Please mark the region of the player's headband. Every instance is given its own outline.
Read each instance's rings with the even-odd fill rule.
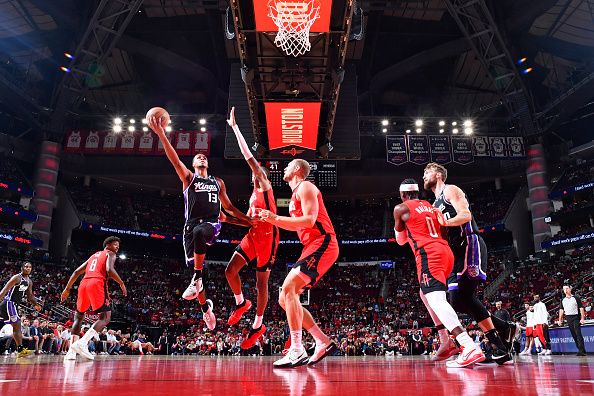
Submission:
[[[418,192],[419,190],[418,184],[402,184],[401,183],[399,192],[409,192],[414,191]]]

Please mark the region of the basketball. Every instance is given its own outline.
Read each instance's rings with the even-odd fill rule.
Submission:
[[[152,107],[147,113],[145,117],[148,121],[151,117],[155,117],[159,120],[162,127],[165,128],[169,125],[170,121],[170,116],[168,112],[163,108],[159,107]]]

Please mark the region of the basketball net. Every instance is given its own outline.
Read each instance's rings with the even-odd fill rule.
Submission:
[[[312,49],[309,39],[310,28],[319,17],[320,5],[318,0],[300,1],[268,0],[268,15],[279,29],[274,41],[275,45],[288,55],[296,57],[304,54]]]

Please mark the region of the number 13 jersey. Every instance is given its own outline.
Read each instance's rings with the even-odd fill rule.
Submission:
[[[186,223],[196,220],[201,220],[214,223],[218,222],[220,210],[220,203],[219,196],[220,186],[216,179],[212,176],[204,178],[194,175],[191,182],[184,192],[185,219]]]

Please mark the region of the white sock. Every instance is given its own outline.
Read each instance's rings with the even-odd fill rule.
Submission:
[[[467,332],[463,332],[456,336],[456,340],[463,346],[470,349],[475,348],[475,344],[470,337]]]
[[[290,331],[291,337],[291,348],[298,349],[296,350],[301,350],[303,349],[302,342],[302,331],[301,329],[293,331]]]
[[[236,303],[236,305],[239,305],[243,303],[244,301],[244,297],[242,292],[239,294],[234,294],[235,299]]]
[[[96,330],[92,327],[91,327],[80,340],[84,345],[87,345],[91,339],[92,338],[96,335],[98,334]]]
[[[310,333],[314,339],[316,343],[316,346],[320,346],[324,344],[327,339],[327,337],[316,324],[311,328],[307,330]]]
[[[254,320],[252,328],[255,329],[259,328],[262,324],[263,319],[263,315],[256,315]]]

